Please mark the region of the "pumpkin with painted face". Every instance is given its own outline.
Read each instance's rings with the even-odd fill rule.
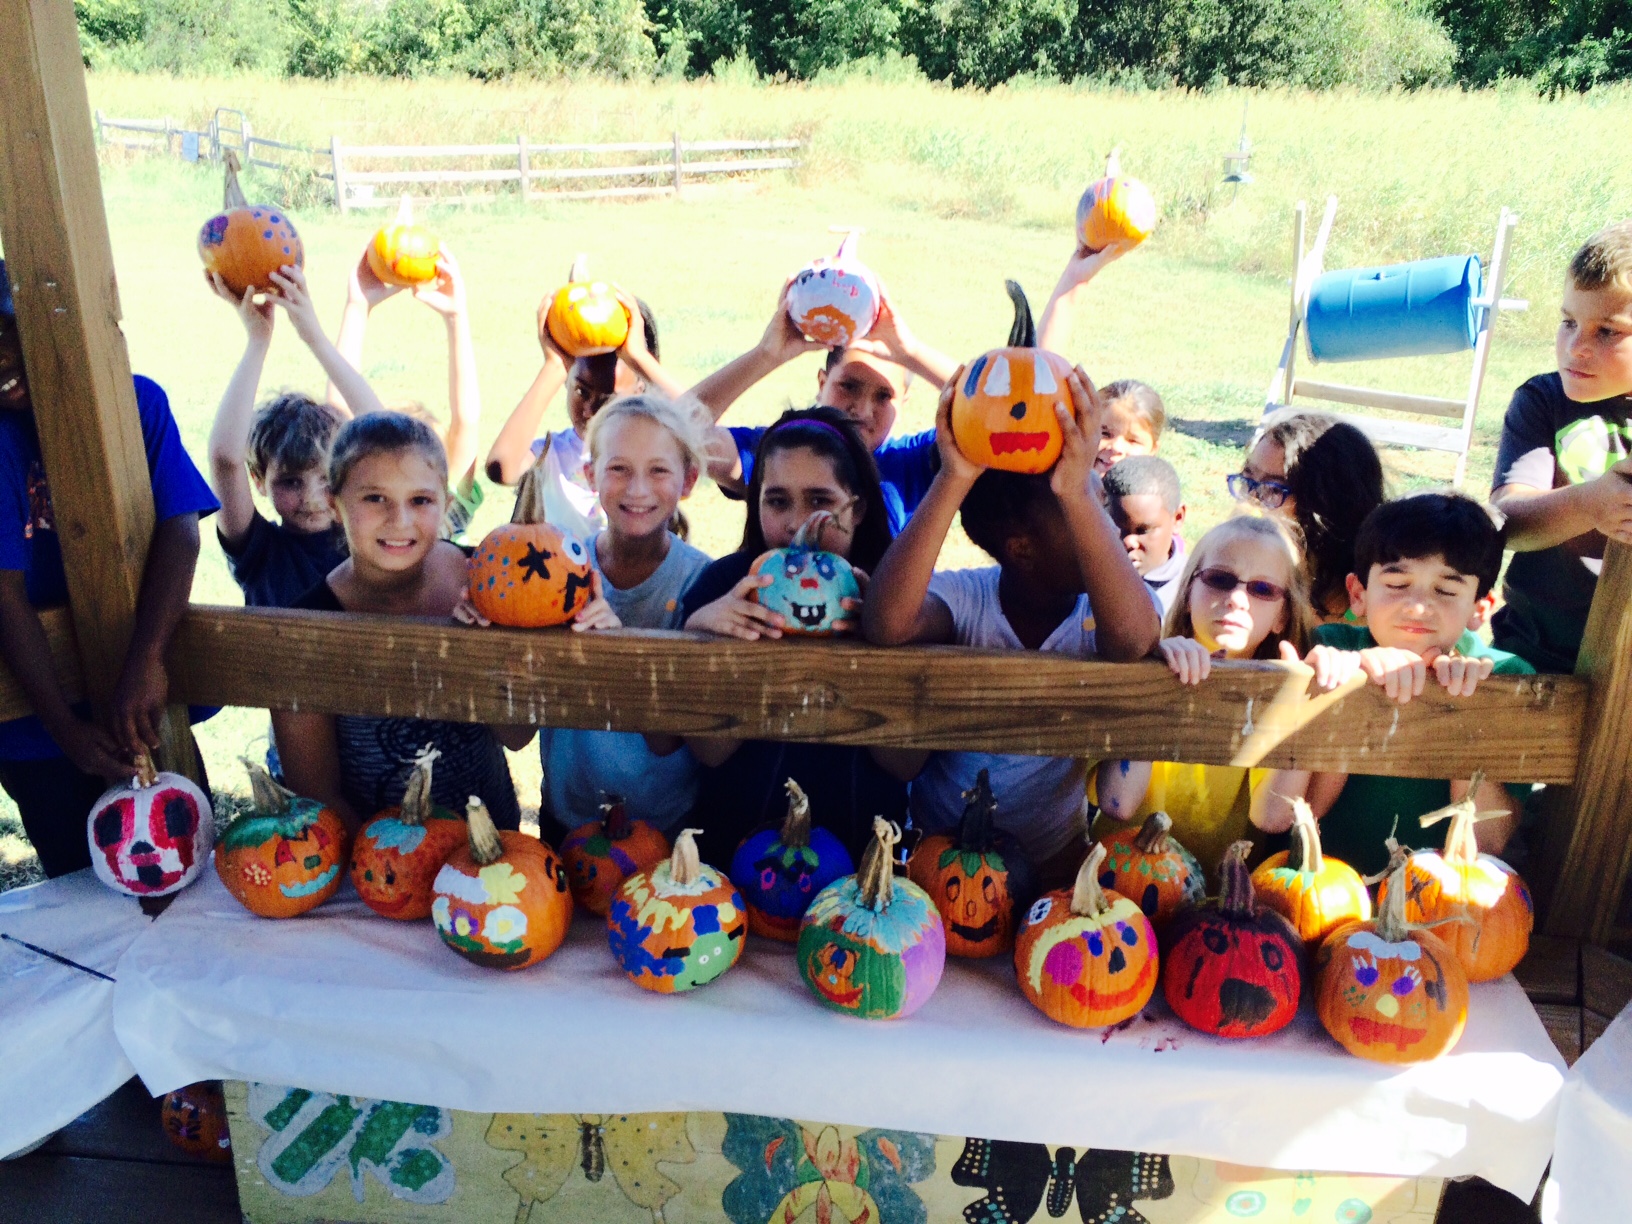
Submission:
[[[484,537],[469,560],[469,597],[478,612],[494,624],[523,628],[544,628],[568,623],[593,597],[592,567],[586,547],[575,538],[545,521],[543,460],[539,460],[522,477],[511,522],[495,528]]]
[[[750,575],[771,574],[772,584],[749,592],[749,598],[780,614],[785,619],[784,634],[799,636],[830,636],[842,631],[839,624],[853,620],[851,613],[844,608],[844,600],[860,598],[860,589],[850,563],[840,555],[820,550],[821,531],[834,520],[832,514],[826,510],[813,513],[800,527],[789,547],[763,552],[751,565]]]
[[[1086,858],[1073,887],[1045,894],[1031,905],[1016,939],[1015,966],[1021,990],[1027,999],[1052,1020],[1075,1027],[1095,1027],[1118,1023],[1138,1014],[1153,994],[1159,977],[1159,959],[1153,926],[1136,903],[1120,894],[1103,890],[1097,878],[1107,853],[1103,844],[1096,843]]]
[[[963,370],[955,392],[951,412],[952,431],[959,450],[966,458],[984,467],[1026,474],[1043,473],[1054,467],[1064,443],[1056,408],[1074,411],[1066,380],[1072,368],[1063,357],[1037,347],[1036,330],[1027,298],[1017,281],[1004,282],[1015,310],[1008,346],[983,354]]]
[[[434,878],[431,918],[444,944],[477,966],[517,971],[546,959],[560,946],[571,922],[572,904],[565,868],[549,844],[515,830],[497,830],[483,802],[472,795],[466,809],[468,844],[455,848]]]
[[[1391,842],[1391,858],[1377,919],[1343,924],[1331,933],[1317,951],[1316,1007],[1321,1022],[1331,1036],[1352,1054],[1374,1061],[1395,1064],[1427,1061],[1453,1050],[1466,1024],[1469,999],[1467,978],[1454,951],[1437,934],[1407,920],[1406,851]]]
[[[946,945],[943,924],[930,896],[910,880],[894,878],[891,849],[901,840],[898,826],[875,816],[873,841],[866,847],[858,874],[833,882],[814,898],[802,921],[797,947],[798,966],[809,989],[826,1007],[861,1018],[886,1019],[909,1015],[923,1005],[935,990],[944,970]]]
[[[227,1113],[220,1082],[200,1081],[167,1093],[162,1101],[160,1118],[165,1137],[178,1149],[217,1164],[231,1162],[232,1152]]]
[[[685,829],[676,836],[671,857],[649,870],[631,875],[622,885],[607,917],[608,935],[612,954],[631,982],[656,993],[682,993],[710,983],[725,973],[739,960],[747,937],[747,913],[741,894],[723,873],[702,863],[694,839],[699,830]]]
[[[267,918],[291,918],[323,904],[339,887],[346,858],[348,834],[338,814],[315,801],[298,796],[277,784],[260,764],[245,760],[252,789],[252,814],[235,819],[226,829],[214,853],[215,868],[225,887],[251,912]]]
[[[1121,175],[1118,153],[1114,151],[1107,160],[1105,176],[1091,184],[1080,199],[1077,211],[1077,231],[1079,239],[1089,251],[1096,252],[1114,243],[1138,244],[1148,238],[1157,224],[1157,208],[1154,198],[1144,183]]]
[[[971,790],[963,792],[965,806],[957,835],[935,834],[922,839],[908,861],[907,876],[931,896],[944,923],[948,955],[973,958],[992,956],[1012,949],[1018,912],[1031,900],[1031,871],[1017,840],[995,826],[996,801],[991,789],[988,770],[981,769]]]
[[[628,818],[623,798],[602,793],[601,819],[583,824],[570,831],[562,841],[562,852],[574,901],[592,914],[605,918],[624,880],[638,872],[651,869],[670,857],[672,848],[667,837],[648,822]]]
[[[269,205],[249,205],[238,179],[240,167],[236,154],[229,149],[225,154],[226,167],[223,211],[203,224],[198,240],[198,251],[207,273],[218,275],[235,297],[241,298],[249,290],[276,292],[270,275],[285,266],[303,267],[305,249],[290,218],[282,209]]]
[[[1304,943],[1284,916],[1256,904],[1246,859],[1252,843],[1242,840],[1231,845],[1222,864],[1222,888],[1219,898],[1180,909],[1165,930],[1163,964],[1163,990],[1170,1007],[1181,1020],[1203,1032],[1232,1039],[1264,1036],[1284,1028],[1297,1013],[1304,977]]]
[[[608,282],[590,279],[587,270],[587,255],[580,254],[574,262],[567,283],[555,292],[546,313],[544,324],[556,345],[572,358],[587,357],[614,352],[626,342],[632,325],[631,313],[620,299],[615,287]]]
[[[828,830],[812,826],[809,799],[793,778],[785,782],[789,800],[787,815],[779,827],[764,828],[747,836],[734,853],[729,874],[746,901],[750,933],[786,943],[797,942],[801,922],[813,898],[831,883],[854,872],[853,860],[841,841]]]
[[[395,221],[377,231],[364,254],[370,269],[381,282],[387,285],[412,288],[436,281],[438,273],[437,266],[441,251],[439,239],[432,231],[414,223],[410,196],[403,195]]]
[[[1200,862],[1171,835],[1172,819],[1164,812],[1154,812],[1139,826],[1122,826],[1100,839],[1108,854],[1099,878],[1102,886],[1135,900],[1159,930],[1183,907],[1199,903],[1205,894],[1205,874]]]
[[[214,846],[214,819],[210,801],[196,785],[182,775],[156,771],[146,753],[138,756],[133,780],[112,787],[95,802],[87,818],[92,866],[99,880],[113,890],[137,897],[165,896],[178,891],[197,877]]]
[[[803,336],[828,348],[845,348],[867,335],[878,319],[882,303],[882,295],[877,278],[855,255],[857,230],[848,231],[838,251],[831,259],[818,258],[796,275],[787,292],[787,309],[790,320]]]
[[[1347,864],[1322,853],[1317,820],[1308,804],[1300,798],[1293,801],[1293,824],[1290,831],[1291,848],[1268,857],[1253,873],[1253,883],[1260,903],[1286,916],[1310,948],[1320,943],[1340,924],[1371,918],[1370,896],[1360,876]]]
[[[354,846],[349,874],[360,897],[371,910],[387,918],[419,921],[430,916],[434,897],[432,882],[449,855],[468,840],[466,821],[432,800],[432,768],[439,753],[429,745],[416,757],[400,807],[387,808],[361,829]]]

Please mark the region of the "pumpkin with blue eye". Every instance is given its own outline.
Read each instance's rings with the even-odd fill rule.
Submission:
[[[809,800],[791,777],[785,783],[789,798],[788,813],[779,828],[767,828],[754,832],[741,843],[731,861],[730,877],[746,899],[750,933],[789,943],[798,941],[800,924],[813,898],[829,884],[854,872],[854,862],[841,841],[827,829],[812,827]]]
[[[842,631],[838,622],[854,620],[843,604],[846,599],[860,599],[861,590],[849,562],[837,554],[820,550],[821,531],[834,519],[828,511],[816,511],[801,525],[790,546],[762,553],[750,567],[750,575],[770,574],[773,582],[749,594],[752,599],[784,617],[784,634],[795,635],[829,636]]]
[[[542,456],[522,477],[511,522],[494,528],[483,538],[468,562],[470,601],[481,615],[494,624],[520,628],[541,628],[569,623],[594,596],[594,582],[588,549],[573,536],[545,521],[543,461]]]
[[[1014,304],[1014,319],[1007,347],[991,350],[966,366],[957,384],[951,411],[951,426],[958,449],[967,459],[983,467],[1025,474],[1045,473],[1055,465],[1064,443],[1056,409],[1074,410],[1066,380],[1072,368],[1062,356],[1037,347],[1036,329],[1025,294],[1017,282],[1010,280],[1004,284]]]
[[[831,348],[843,348],[866,336],[878,319],[883,300],[877,278],[855,255],[856,230],[847,233],[833,259],[818,258],[796,275],[787,292],[787,308],[790,319],[803,336]]]

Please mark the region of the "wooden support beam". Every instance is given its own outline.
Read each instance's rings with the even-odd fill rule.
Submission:
[[[626,631],[602,634],[465,628],[440,622],[342,614],[194,607],[171,644],[170,672],[176,696],[202,703],[504,723],[899,746],[1282,766],[1425,777],[1466,777],[1479,767],[1506,781],[1564,781],[1573,777],[1587,691],[1571,677],[1496,677],[1468,699],[1451,699],[1435,686],[1407,707],[1392,706],[1374,685],[1331,698],[1303,701],[1309,669],[1276,663],[1220,663],[1205,686],[1184,688],[1158,663],[1117,664],[1077,661],[1049,655],[983,652],[949,647],[887,650],[849,643],[743,642],[685,634]]]

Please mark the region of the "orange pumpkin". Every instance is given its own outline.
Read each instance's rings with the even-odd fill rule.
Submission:
[[[274,782],[262,765],[245,760],[252,788],[253,813],[231,821],[213,854],[215,867],[225,887],[251,912],[267,918],[291,918],[323,904],[339,887],[346,856],[348,833],[338,814],[315,801],[298,796]]]
[[[1454,1049],[1466,1023],[1469,995],[1467,979],[1455,953],[1438,935],[1406,920],[1406,851],[1392,842],[1384,901],[1376,919],[1346,923],[1334,930],[1317,952],[1316,1008],[1322,1024],[1335,1040],[1356,1056],[1385,1063],[1409,1063],[1430,1060]]]
[[[484,804],[474,796],[467,806],[468,844],[455,849],[434,877],[431,917],[444,943],[476,965],[514,971],[544,960],[561,945],[573,915],[566,870],[552,848],[540,840],[517,831],[497,831]]]
[[[570,357],[588,357],[612,352],[623,345],[633,324],[630,312],[620,299],[614,286],[604,281],[588,279],[586,255],[579,254],[569,273],[569,281],[555,292],[544,319],[551,339]]]
[[[412,288],[435,281],[438,274],[437,264],[441,251],[439,238],[427,228],[414,224],[410,197],[404,195],[394,222],[377,230],[366,251],[366,259],[375,276],[384,284]]]
[[[227,1115],[221,1084],[216,1081],[200,1081],[170,1092],[163,1098],[161,1109],[161,1125],[167,1139],[182,1151],[215,1163],[231,1162],[232,1151]]]
[[[1423,828],[1444,819],[1451,820],[1443,851],[1417,850],[1409,856],[1405,869],[1407,921],[1420,924],[1447,923],[1435,930],[1457,956],[1471,982],[1491,981],[1511,971],[1526,954],[1534,919],[1532,898],[1525,883],[1504,861],[1479,852],[1473,826],[1479,818],[1472,799],[1481,779],[1477,776],[1465,799],[1419,818]],[[1379,894],[1379,909],[1386,907],[1389,882],[1385,880]]]
[[[271,205],[248,205],[237,176],[240,168],[236,154],[230,150],[225,153],[226,166],[223,212],[209,219],[199,232],[198,251],[207,273],[219,275],[233,295],[241,298],[247,290],[276,291],[270,275],[285,266],[303,267],[304,247],[287,213]]]
[[[1153,812],[1140,826],[1123,825],[1100,839],[1108,854],[1098,880],[1102,886],[1135,900],[1154,925],[1160,928],[1184,905],[1199,903],[1205,896],[1205,872],[1195,857],[1171,836],[1172,820],[1164,811]]]
[[[1036,329],[1025,294],[1017,281],[1004,282],[1015,311],[1008,346],[988,352],[967,366],[957,386],[951,411],[951,425],[959,451],[981,466],[1019,473],[1034,474],[1050,470],[1058,458],[1064,441],[1055,407],[1071,412],[1073,407],[1066,381],[1072,367],[1063,357],[1036,347]]]
[[[1289,920],[1308,945],[1318,944],[1342,923],[1369,919],[1373,910],[1365,884],[1356,871],[1344,862],[1322,855],[1318,823],[1307,803],[1302,798],[1293,800],[1294,820],[1290,831],[1291,849],[1271,856],[1253,872],[1252,881],[1259,904],[1280,913]]]
[[[1101,889],[1098,873],[1107,853],[1103,845],[1095,843],[1080,869],[1074,887],[1045,894],[1032,905],[1016,938],[1015,965],[1022,994],[1050,1019],[1079,1028],[1116,1024],[1137,1015],[1151,997],[1159,980],[1159,960],[1154,930],[1139,906],[1120,894]]]
[[[699,829],[684,829],[676,836],[671,857],[650,869],[630,876],[620,888],[607,918],[609,946],[618,965],[635,984],[657,993],[686,992],[711,982],[731,968],[741,956],[748,930],[746,907],[740,892],[725,874],[701,862],[694,838]]]
[[[1032,894],[1030,867],[1016,839],[995,827],[996,803],[986,769],[980,769],[973,789],[963,792],[965,807],[957,834],[933,834],[922,839],[909,858],[906,875],[932,898],[944,924],[947,954],[978,959],[1007,951],[1013,946],[1018,906],[1023,906]]]
[[[537,628],[566,624],[592,598],[593,584],[588,551],[577,539],[545,521],[542,461],[535,463],[522,478],[511,523],[494,528],[483,539],[469,560],[469,595],[476,610],[493,623],[512,627]]]
[[[623,798],[602,793],[601,819],[578,826],[567,834],[560,846],[574,901],[592,914],[605,917],[625,879],[638,872],[648,870],[669,857],[673,849],[665,835],[648,823],[628,818]]]
[[[1089,251],[1098,251],[1114,243],[1142,243],[1153,231],[1157,221],[1157,206],[1149,190],[1140,181],[1121,176],[1118,154],[1114,151],[1107,160],[1105,176],[1091,184],[1080,199],[1077,212],[1077,231],[1080,240]]]
[[[433,879],[452,851],[467,841],[468,833],[465,820],[432,800],[432,764],[440,754],[428,745],[415,759],[400,807],[386,808],[361,830],[354,845],[350,873],[359,896],[373,911],[386,917],[403,920],[422,920],[431,915]]]

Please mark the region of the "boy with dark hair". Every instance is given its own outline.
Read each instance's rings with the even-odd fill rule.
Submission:
[[[1164,621],[1177,593],[1186,563],[1186,549],[1179,531],[1185,516],[1178,474],[1171,464],[1153,455],[1133,455],[1118,462],[1102,476],[1108,508],[1132,563],[1154,595]]]
[[[1505,416],[1491,499],[1506,515],[1507,544],[1515,553],[1504,582],[1505,605],[1493,620],[1493,639],[1499,647],[1520,654],[1541,671],[1568,672],[1574,670],[1607,538],[1632,543],[1632,327],[1632,221],[1622,221],[1595,234],[1575,255],[1568,268],[1555,344],[1557,372],[1532,377],[1516,391]]]
[[[1314,629],[1313,643],[1358,653],[1358,667],[1402,705],[1421,694],[1430,674],[1453,696],[1469,696],[1489,675],[1531,675],[1535,669],[1520,656],[1485,645],[1475,633],[1490,614],[1503,553],[1503,537],[1482,505],[1459,493],[1420,493],[1383,504],[1364,520],[1355,544],[1356,570],[1346,578],[1352,607],[1365,624],[1325,624]],[[1416,818],[1466,796],[1469,782],[1280,770],[1270,782],[1272,816],[1266,827],[1286,827],[1291,821],[1290,799],[1302,795],[1321,819],[1323,848],[1367,875],[1384,869],[1389,858],[1383,841],[1391,835],[1408,848],[1441,848],[1446,830],[1444,822],[1423,830]],[[1481,821],[1477,833],[1480,849],[1498,853],[1516,826],[1520,802],[1530,788],[1485,781],[1475,799],[1480,812],[1505,811],[1506,817]]]

